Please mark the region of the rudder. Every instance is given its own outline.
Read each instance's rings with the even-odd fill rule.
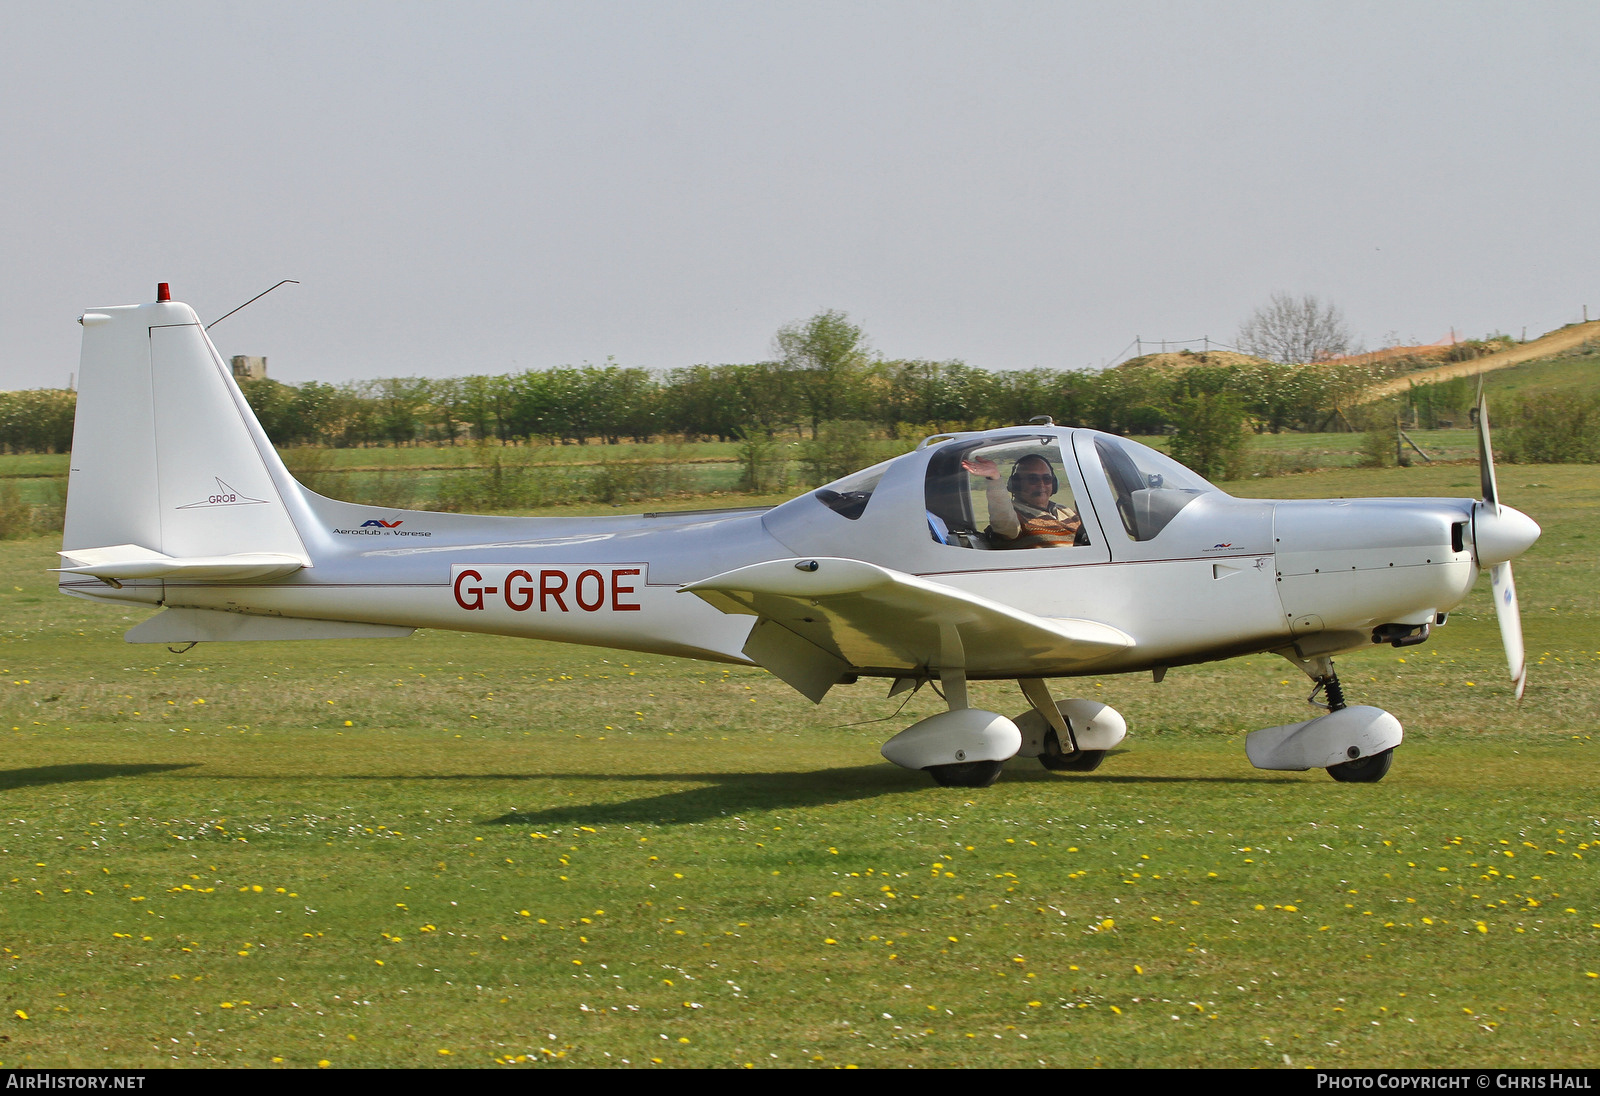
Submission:
[[[90,310],[81,319],[84,335],[63,544],[70,565],[74,551],[135,547],[181,562],[206,560],[214,574],[225,559],[280,559],[290,571],[311,562],[280,489],[296,489],[194,312],[185,303],[165,302]],[[169,577],[182,577],[186,570],[180,566]]]

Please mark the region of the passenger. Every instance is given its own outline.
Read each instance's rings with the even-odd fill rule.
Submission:
[[[1028,455],[1017,460],[1009,480],[1002,486],[998,465],[991,459],[979,457],[962,461],[963,467],[972,474],[984,478],[991,524],[987,530],[992,548],[1005,549],[1070,546],[1076,543],[1084,543],[1081,518],[1075,510],[1058,505],[1050,498],[1060,486],[1050,463],[1039,455]]]

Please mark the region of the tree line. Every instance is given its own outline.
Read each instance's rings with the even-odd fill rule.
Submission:
[[[346,447],[430,444],[613,443],[667,436],[720,440],[792,431],[814,434],[818,424],[838,418],[869,422],[892,438],[915,432],[1014,424],[1044,413],[1062,425],[1091,427],[1119,434],[1161,434],[1176,428],[1184,401],[1203,394],[1232,396],[1258,431],[1339,429],[1336,413],[1376,377],[1372,370],[1357,367],[1193,366],[1183,370],[1122,368],[1102,372],[1035,370],[992,372],[954,361],[881,361],[825,381],[777,362],[694,366],[657,374],[642,369],[592,366],[453,378],[392,378],[335,385],[317,381],[295,386],[268,379],[244,381],[240,386],[270,438],[277,444]],[[0,393],[0,445],[6,452],[63,452],[70,448],[75,393],[58,389]]]
[[[296,386],[268,379],[243,381],[240,388],[275,444],[344,447],[440,444],[613,443],[667,436],[724,441],[796,431],[814,436],[822,422],[863,421],[889,437],[1026,422],[1036,415],[1050,415],[1057,424],[1144,435],[1173,432],[1194,412],[1196,399],[1223,400],[1259,432],[1341,430],[1340,409],[1359,401],[1361,391],[1393,367],[1346,363],[1287,365],[1184,352],[1182,368],[1149,366],[1141,358],[1106,371],[1045,369],[994,372],[958,361],[888,360],[871,354],[861,330],[840,312],[826,312],[778,331],[772,360],[743,364],[705,364],[658,372],[609,364],[445,378],[405,377],[332,384],[315,380]],[[55,390],[0,393],[0,447],[9,452],[59,452],[70,448],[74,393]]]

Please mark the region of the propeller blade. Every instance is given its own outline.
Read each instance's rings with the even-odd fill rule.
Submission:
[[[1538,526],[1518,511],[1500,506],[1483,382],[1480,374],[1477,404],[1477,427],[1481,485],[1484,511],[1474,525],[1475,548],[1481,566],[1495,556],[1505,553],[1501,560],[1493,563],[1490,569],[1492,593],[1509,672],[1518,702],[1523,698],[1527,677],[1526,654],[1518,600],[1509,558],[1526,550],[1539,535]]]
[[[1483,500],[1491,506],[1497,514],[1499,509],[1497,485],[1489,429],[1486,400],[1482,388],[1482,380],[1480,376],[1477,406],[1477,428],[1481,487]]]
[[[1526,683],[1526,657],[1518,601],[1510,562],[1501,562],[1491,569],[1492,591],[1510,676],[1515,686],[1516,698],[1521,701]]]

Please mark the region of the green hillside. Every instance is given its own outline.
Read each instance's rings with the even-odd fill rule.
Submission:
[[[1529,396],[1557,392],[1583,396],[1600,395],[1600,343],[1589,343],[1562,357],[1520,364],[1484,375],[1485,391],[1493,405],[1508,396]]]

